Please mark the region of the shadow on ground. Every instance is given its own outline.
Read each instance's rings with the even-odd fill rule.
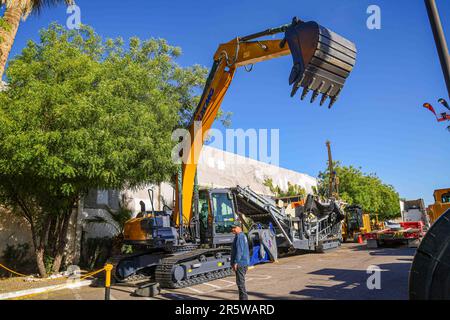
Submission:
[[[404,245],[396,244],[391,244],[389,245],[385,245],[385,246],[373,249],[368,249],[366,245],[362,245],[356,246],[350,249],[350,250],[355,251],[368,251],[370,255],[377,256],[407,256],[414,257],[414,256],[416,252],[416,248],[409,248]]]
[[[377,299],[401,300],[408,299],[408,280],[411,263],[397,263],[381,264],[377,266],[383,271],[380,274],[380,280],[381,288],[369,290],[367,286],[367,281],[371,274],[365,271],[328,268],[309,273],[313,275],[329,276],[329,280],[340,283],[331,286],[327,285],[308,285],[305,289],[297,291],[290,291],[291,294],[301,296],[306,299],[331,299],[336,300],[345,299],[358,300]]]
[[[205,299],[220,300],[226,299],[217,295],[219,293],[223,294],[227,294],[226,300],[232,299],[233,300],[238,300],[238,292],[237,288],[235,289],[223,289],[219,291],[212,293],[207,293],[199,294],[198,296],[186,295],[176,293],[175,298],[181,299],[192,300],[197,300],[201,298]],[[280,296],[272,295],[264,293],[252,291],[248,291],[249,300],[255,300],[255,298],[259,299],[270,300],[282,300],[297,299],[294,297],[290,296]],[[175,297],[170,293],[164,293],[164,296],[162,293],[161,295],[172,299]],[[234,294],[234,298],[229,296]]]

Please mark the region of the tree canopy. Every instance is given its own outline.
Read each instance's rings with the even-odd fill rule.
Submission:
[[[89,27],[84,26],[79,30],[68,30],[57,24],[53,24],[47,29],[41,30],[39,42],[29,41],[21,53],[12,60],[7,71],[8,89],[0,93],[0,201],[17,209],[31,224],[36,249],[54,256],[59,249],[46,247],[45,239],[54,226],[55,231],[64,230],[73,207],[81,194],[89,188],[117,189],[136,187],[144,184],[161,182],[168,179],[174,171],[170,150],[173,146],[171,135],[173,129],[184,123],[198,102],[199,88],[204,84],[206,69],[199,66],[181,67],[174,61],[181,53],[180,49],[172,46],[162,39],[141,40],[137,38],[131,38],[127,46],[122,39],[109,39],[104,41]],[[65,234],[55,234],[57,247],[63,245]]]
[[[302,186],[295,184],[291,184],[289,181],[287,184],[288,187],[286,191],[279,186],[274,184],[272,179],[270,178],[266,178],[263,183],[266,187],[268,187],[275,197],[281,198],[284,197],[290,197],[297,196],[302,197],[306,196],[306,191]]]
[[[337,162],[333,166],[339,181],[339,197],[349,204],[360,204],[366,212],[373,213],[378,213],[383,218],[392,218],[396,217],[400,214],[399,199],[399,195],[393,186],[388,184],[383,183],[381,179],[375,174],[369,174],[365,173],[359,168],[352,166],[344,166]],[[328,189],[329,177],[329,169],[319,174],[318,194],[325,195]]]

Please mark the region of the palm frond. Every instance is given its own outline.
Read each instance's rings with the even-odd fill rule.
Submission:
[[[24,19],[31,13],[39,14],[44,7],[50,7],[58,5],[64,3],[67,5],[71,5],[75,4],[75,0],[0,0],[0,5],[6,5],[6,9],[12,6],[18,6],[22,9],[23,13],[23,17]]]
[[[106,224],[110,225],[114,227],[118,233],[121,233],[122,231],[116,224],[105,218],[100,216],[95,216],[88,218],[87,218],[83,220],[87,223]]]
[[[84,219],[85,222],[90,223],[108,223],[107,219],[103,217],[99,216],[95,216],[93,217],[92,217]]]

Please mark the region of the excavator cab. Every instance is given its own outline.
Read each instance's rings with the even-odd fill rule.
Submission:
[[[289,78],[289,85],[293,85],[290,97],[294,96],[298,89],[302,86],[303,90],[301,97],[302,101],[310,91],[312,91],[311,104],[321,93],[322,95],[319,105],[323,105],[327,98],[330,98],[329,109],[335,103],[344,85],[345,81],[354,67],[356,59],[356,49],[355,44],[313,21],[308,22],[304,22],[294,18],[292,24],[287,27],[285,31],[285,38],[281,41],[281,46],[288,44],[294,62]]]
[[[199,206],[200,232],[202,242],[206,244],[217,245],[228,244],[232,242],[234,238],[234,236],[231,231],[234,221],[238,219],[235,210],[232,196],[227,189],[210,189],[208,190],[200,190],[199,195],[198,208]]]

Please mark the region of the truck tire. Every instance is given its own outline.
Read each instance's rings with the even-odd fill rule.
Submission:
[[[378,241],[375,239],[367,239],[367,248],[371,249],[378,248]]]
[[[450,208],[433,224],[422,240],[414,258],[410,273],[409,282],[409,296],[411,300],[450,300]]]

